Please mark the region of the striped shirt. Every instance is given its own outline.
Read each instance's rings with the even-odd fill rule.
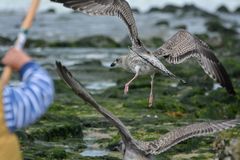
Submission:
[[[53,82],[46,70],[45,70],[39,65],[32,61],[24,65],[20,70],[20,76],[21,82],[19,85],[15,86],[10,85],[5,87],[3,91],[3,100],[4,112],[6,124],[10,132],[14,132],[16,129],[25,127],[33,123],[44,114],[51,103],[52,103],[54,95],[54,87]]]

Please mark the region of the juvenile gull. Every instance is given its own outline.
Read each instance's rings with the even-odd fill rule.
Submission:
[[[134,139],[129,131],[125,125],[114,115],[99,104],[96,101],[72,75],[65,66],[62,66],[61,62],[56,62],[58,74],[65,82],[75,93],[77,95],[81,98],[88,103],[100,113],[111,123],[117,128],[121,136],[123,143],[123,160],[153,160],[155,155],[162,153],[179,143],[193,137],[205,136],[206,135],[222,131],[227,129],[232,128],[239,124],[240,124],[240,119],[233,120],[217,121],[198,123],[193,124],[186,126],[181,127],[171,131],[161,136],[158,140],[150,141],[141,141]]]
[[[118,58],[113,62],[111,66],[117,65],[136,74],[134,76],[130,81],[125,84],[124,93],[127,94],[129,86],[133,80],[134,80],[140,75],[146,74],[151,75],[151,91],[149,97],[149,106],[152,106],[153,98],[153,81],[155,73],[160,72],[165,74],[171,77],[176,78],[176,76],[172,73],[160,62],[159,58],[163,57],[166,61],[172,64],[176,64],[181,63],[187,59],[191,57],[197,59],[199,63],[206,73],[212,78],[221,84],[226,89],[229,94],[234,95],[235,93],[233,88],[232,83],[226,71],[222,65],[213,53],[209,48],[207,44],[196,37],[192,35],[186,31],[182,30],[178,32],[156,51],[152,52],[146,49],[143,44],[138,37],[138,33],[134,17],[130,6],[126,0],[50,0],[52,1],[62,3],[66,7],[91,15],[116,16],[123,20],[127,27],[129,31],[129,36],[131,40],[132,44],[129,54]],[[143,59],[138,58],[136,54],[142,58]]]

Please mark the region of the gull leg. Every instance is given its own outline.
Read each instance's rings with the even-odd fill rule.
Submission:
[[[139,71],[140,68],[138,67],[136,67],[136,74],[135,75],[130,81],[125,84],[124,93],[126,96],[129,90],[129,86],[132,82],[134,80],[138,77]]]
[[[151,88],[149,97],[149,101],[147,102],[149,102],[148,107],[152,107],[154,98],[153,97],[153,92],[154,78],[155,74],[152,74],[151,77]]]

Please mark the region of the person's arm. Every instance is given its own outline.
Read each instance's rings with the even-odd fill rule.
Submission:
[[[3,102],[6,124],[11,132],[15,131],[16,129],[25,127],[33,123],[40,117],[44,114],[51,103],[52,103],[54,95],[54,87],[53,82],[46,70],[36,63],[37,62],[32,61],[30,57],[22,51],[17,49],[10,49],[8,53],[5,56],[2,61],[3,64],[8,65],[14,69],[14,70],[19,71],[20,77],[22,82],[17,86],[11,86],[11,85],[4,87],[3,94]]]

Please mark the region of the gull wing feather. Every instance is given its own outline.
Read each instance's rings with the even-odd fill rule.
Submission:
[[[157,140],[149,142],[141,142],[142,144],[138,146],[141,146],[141,150],[145,151],[146,154],[150,154],[157,155],[169,149],[179,143],[193,137],[205,136],[211,134],[218,132],[235,127],[236,125],[240,124],[240,119],[235,119],[237,120],[218,121],[208,122],[198,123],[178,128],[172,131],[167,133]]]
[[[219,83],[224,87],[225,87],[228,93],[235,96],[235,92],[230,79],[224,67],[223,66],[206,43],[199,39],[195,36],[191,35],[188,31],[182,30],[178,32],[161,46],[160,48],[153,52],[153,55],[159,58],[164,57],[167,62],[173,64],[179,64],[192,57],[196,59],[205,72],[207,74],[213,79]]]
[[[77,95],[92,106],[107,119],[118,129],[121,135],[123,140],[125,143],[125,145],[134,142],[132,137],[130,133],[124,124],[115,116],[97,103],[93,97],[85,90],[81,83],[74,79],[74,78],[70,72],[68,71],[66,67],[61,64],[60,62],[56,62],[57,67],[57,71],[62,80],[73,90],[76,95]]]
[[[142,44],[138,38],[138,33],[134,17],[131,8],[129,4],[126,0],[52,0],[50,1],[56,2],[63,3],[64,6],[70,8],[74,10],[82,12],[89,15],[93,15],[102,16],[100,15],[107,16],[116,16],[123,20],[124,22],[127,26],[130,34],[130,38],[132,42],[132,46],[133,45],[137,46]]]

